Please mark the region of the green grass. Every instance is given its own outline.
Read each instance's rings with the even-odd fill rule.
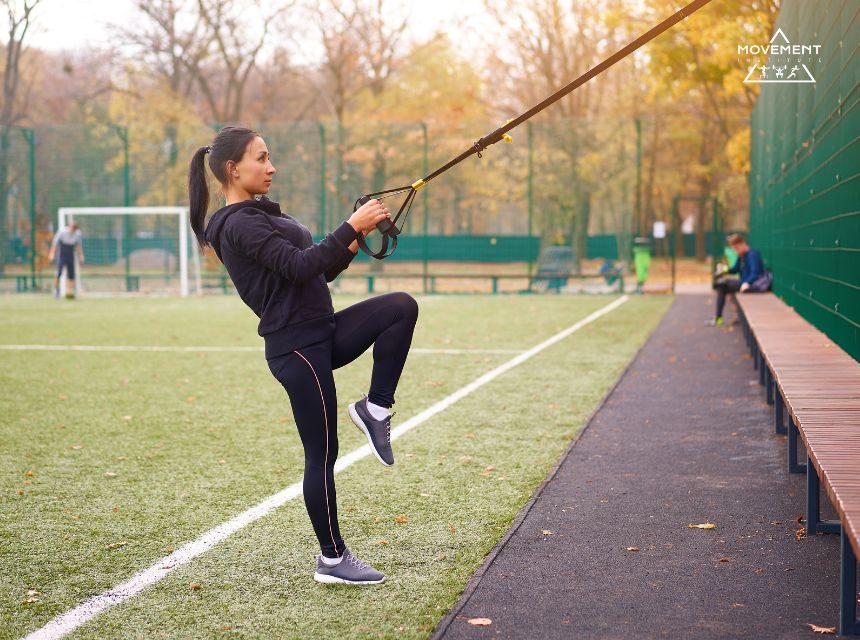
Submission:
[[[231,634],[247,637],[426,637],[447,610],[668,307],[668,298],[639,297],[506,373],[394,442],[396,465],[388,470],[370,456],[336,476],[341,532],[354,552],[388,574],[386,584],[373,588],[325,587],[312,582],[313,556],[319,550],[300,498],[244,529],[131,600],[104,612],[71,635],[75,638],[210,637]],[[186,542],[301,478],[303,455],[285,392],[271,376],[261,352],[194,353],[2,351],[0,422],[0,637],[20,637],[90,596],[114,586]],[[194,299],[81,299],[71,302],[26,295],[0,298],[0,344],[191,345],[260,346],[255,318],[235,296]],[[610,302],[609,297],[422,297],[413,347],[527,349]],[[509,354],[415,354],[410,355],[398,392],[396,425],[513,356]],[[365,443],[346,415],[346,404],[366,392],[371,361],[369,353],[337,373],[341,455]],[[36,603],[23,604],[31,587],[41,592]],[[336,306],[345,306],[357,298],[337,297]]]

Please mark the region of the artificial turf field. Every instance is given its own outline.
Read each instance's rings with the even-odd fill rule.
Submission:
[[[236,296],[178,299],[106,298],[69,301],[31,295],[0,297],[0,345],[85,345],[177,348],[161,350],[84,351],[0,350],[0,638],[20,638],[85,600],[118,584],[207,531],[301,479],[304,456],[285,392],[266,367],[253,315]],[[395,466],[387,469],[369,455],[336,475],[340,529],[351,551],[387,574],[385,584],[374,587],[323,586],[312,580],[317,545],[301,497],[257,520],[131,599],[103,612],[67,636],[73,638],[203,638],[227,636],[278,638],[420,638],[427,637],[658,322],[671,301],[667,297],[633,297],[614,310],[506,372],[394,441]],[[419,296],[420,312],[411,353],[399,386],[392,428],[488,372],[615,300],[609,296]],[[340,457],[367,442],[347,417],[346,405],[366,394],[372,360],[369,353],[337,372]],[[335,296],[336,309],[360,298]]]

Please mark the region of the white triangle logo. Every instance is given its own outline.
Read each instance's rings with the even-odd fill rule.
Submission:
[[[772,44],[777,37],[778,36],[782,36],[783,40],[784,40],[785,44],[790,44],[790,42],[784,33],[781,29],[782,28],[778,28],[776,32],[770,41]]]

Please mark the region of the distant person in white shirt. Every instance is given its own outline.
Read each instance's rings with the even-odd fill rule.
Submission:
[[[49,261],[53,260],[56,253],[57,259],[57,272],[54,285],[54,297],[59,297],[59,281],[64,267],[67,271],[68,284],[66,298],[75,298],[75,262],[74,255],[76,246],[80,262],[84,263],[84,255],[82,249],[82,233],[76,222],[70,222],[66,228],[58,230],[54,237],[48,258]]]

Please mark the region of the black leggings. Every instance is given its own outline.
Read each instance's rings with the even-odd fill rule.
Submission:
[[[368,299],[335,313],[335,331],[332,338],[268,360],[270,370],[288,393],[294,417],[305,452],[303,491],[306,507],[323,554],[328,557],[340,557],[345,547],[338,526],[334,477],[334,466],[338,454],[337,419],[337,402],[333,371],[355,360],[373,344],[373,366],[368,400],[386,408],[394,404],[394,393],[406,360],[418,314],[418,304],[408,293],[394,292]]]
[[[739,291],[741,285],[739,280],[735,278],[720,278],[714,283],[714,288],[717,292],[716,307],[715,315],[718,319],[722,317],[726,299],[728,293],[734,293]]]

